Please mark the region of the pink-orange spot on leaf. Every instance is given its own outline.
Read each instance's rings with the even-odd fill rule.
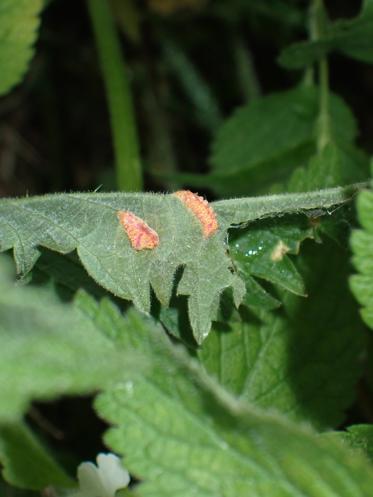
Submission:
[[[218,228],[218,224],[215,212],[206,200],[202,197],[197,194],[192,192],[188,190],[181,190],[174,193],[184,204],[197,218],[201,225],[203,234],[206,239],[216,232]]]
[[[122,225],[130,241],[132,247],[136,250],[153,249],[159,245],[159,237],[156,231],[149,227],[146,222],[129,211],[118,211],[117,216],[121,225]]]

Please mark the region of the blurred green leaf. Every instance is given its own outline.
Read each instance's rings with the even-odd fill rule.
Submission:
[[[71,487],[74,483],[57,464],[48,453],[28,427],[22,423],[9,423],[11,424],[0,425],[0,460],[3,467],[2,472],[4,479],[9,483],[15,486],[27,489],[40,490],[52,485],[56,487]]]
[[[211,7],[215,13],[225,20],[242,21],[243,18],[247,19],[251,26],[257,27],[263,20],[272,22],[284,29],[298,29],[304,26],[306,21],[306,15],[304,10],[298,3],[287,0],[266,0],[266,2],[258,2],[243,0],[233,0],[228,3],[224,0],[216,0]]]
[[[285,181],[295,168],[306,164],[315,151],[316,130],[319,112],[318,91],[316,87],[300,87],[292,90],[263,97],[236,111],[233,116],[227,119],[219,130],[212,145],[212,152],[210,160],[212,171],[209,175],[182,178],[188,183],[208,186],[221,195],[234,195],[267,190],[275,183]],[[336,144],[353,143],[357,132],[355,120],[349,109],[337,95],[330,95],[330,119]]]
[[[286,191],[312,191],[321,188],[325,188],[348,184],[354,181],[361,181],[366,179],[368,174],[368,159],[362,151],[351,145],[344,146],[331,142],[324,147],[319,153],[311,157],[306,166],[295,169],[287,183]]]
[[[107,292],[92,279],[81,264],[75,252],[63,255],[51,251],[40,249],[41,253],[36,265],[39,275],[39,279],[43,280],[42,272],[44,275],[44,279],[49,277],[57,284],[61,286],[66,294],[66,299],[72,298],[79,289],[82,289],[91,295],[97,298],[102,298],[107,296]]]
[[[362,229],[354,231],[351,236],[351,244],[353,252],[353,263],[358,273],[350,278],[351,289],[362,307],[361,314],[363,319],[370,328],[373,328],[373,191],[363,191],[358,195],[357,204],[358,218],[361,225]]]
[[[338,51],[343,53],[362,62],[373,63],[373,0],[365,0],[360,15],[354,19],[342,20],[338,20],[326,26],[326,31],[324,36],[316,41],[306,41],[294,44],[283,50],[279,57],[280,64],[290,69],[299,69],[311,64],[320,59],[332,51]]]
[[[43,0],[2,0],[0,8],[0,96],[7,93],[15,85],[21,81],[27,69],[34,52],[33,46],[35,42],[40,21],[40,13],[43,7]]]
[[[312,138],[315,115],[316,93],[305,88],[299,88],[287,92],[283,92],[256,99],[246,106],[239,109],[220,128],[212,145],[212,152],[210,160],[213,171],[223,173],[228,176],[244,171],[250,171],[256,184],[260,181],[260,176],[267,167],[271,167],[273,162],[277,164],[277,169],[290,168],[289,161],[294,154],[305,148],[309,151],[312,147]],[[259,174],[259,179],[255,176]],[[252,184],[247,187],[252,188]]]
[[[317,41],[306,41],[293,44],[283,50],[278,58],[278,63],[289,69],[300,69],[311,64],[324,57],[328,52],[333,50],[333,44],[332,40],[321,39]]]
[[[161,336],[154,334],[119,334],[118,346],[139,349],[150,356],[148,362],[155,368],[131,381],[121,382],[99,395],[95,403],[99,415],[114,425],[105,436],[106,444],[120,454],[125,455],[125,466],[142,481],[138,489],[140,496],[168,495],[208,497],[219,495],[242,497],[284,496],[299,497],[335,497],[371,497],[373,493],[373,471],[363,456],[350,451],[334,441],[320,439],[309,430],[295,425],[278,415],[259,410],[248,403],[243,404],[231,396],[203,373],[195,362],[191,361],[180,349],[170,348]],[[97,307],[97,317],[104,311]],[[95,319],[105,324],[105,318]]]
[[[199,357],[209,373],[213,374],[221,384],[240,398],[265,409],[276,409],[295,421],[308,421],[321,430],[337,425],[344,419],[344,410],[352,403],[357,381],[361,373],[360,357],[363,343],[362,328],[356,308],[347,286],[349,270],[348,254],[334,243],[327,241],[323,244],[306,244],[297,260],[304,278],[308,295],[306,299],[297,297],[288,293],[282,295],[283,308],[271,313],[265,312],[252,314],[245,312],[213,327],[213,331],[199,349]],[[330,357],[336,358],[331,362]]]
[[[348,427],[346,431],[336,432],[332,432],[331,436],[337,437],[343,442],[350,447],[358,450],[363,453],[373,462],[373,424],[362,424],[360,425],[353,425]]]
[[[0,476],[0,495],[4,496],[5,497],[40,497],[40,492],[33,491],[29,490],[19,489],[13,486],[11,486],[4,482]]]
[[[91,320],[75,305],[66,301],[50,280],[40,280],[34,275],[33,281],[27,286],[15,284],[11,259],[3,254],[0,258],[1,269],[0,274],[0,399],[0,419],[2,423],[13,422],[20,418],[27,409],[30,401],[34,399],[52,399],[62,394],[80,394],[89,393],[103,387],[117,378],[126,374],[128,368],[134,366],[134,362],[113,346],[112,342],[97,329],[97,324]],[[128,328],[135,330],[140,321],[136,324],[136,318],[133,313],[128,316]],[[84,295],[80,294],[78,298],[79,305],[85,304]]]

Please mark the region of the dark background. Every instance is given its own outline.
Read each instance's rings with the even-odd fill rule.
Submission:
[[[248,101],[239,79],[235,52],[238,45],[252,61],[262,94],[292,87],[300,80],[301,72],[284,70],[275,62],[280,50],[292,42],[306,38],[308,2],[285,0],[256,1],[252,0],[213,1],[199,0],[159,0],[135,1],[139,21],[135,27],[122,22],[124,0],[115,0],[115,11],[126,61],[129,67],[144,166],[146,189],[163,191],[167,186],[148,173],[152,170],[161,170],[171,162],[174,169],[181,172],[207,172],[210,143],[218,126],[206,126],[184,87],[187,72],[175,70],[167,55],[167,46],[176,46],[203,79],[218,107],[222,118],[229,116],[236,107]],[[0,100],[0,196],[34,194],[53,191],[88,190],[100,187],[107,190],[115,189],[110,129],[104,91],[92,32],[85,2],[80,0],[54,0],[47,3],[36,48],[36,54],[24,82]],[[373,120],[371,110],[373,87],[373,67],[334,54],[330,59],[331,88],[345,98],[357,117],[361,133],[359,144],[372,153]],[[355,16],[360,9],[361,1],[330,0],[325,3],[331,18]]]

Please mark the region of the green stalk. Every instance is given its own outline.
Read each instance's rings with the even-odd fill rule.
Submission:
[[[251,52],[245,45],[241,37],[237,36],[234,41],[234,55],[237,72],[238,81],[240,86],[241,92],[246,102],[249,102],[261,96],[261,90],[259,81],[256,72]]]
[[[311,42],[315,41],[317,37],[317,30],[316,21],[314,13],[314,5],[311,3],[308,10],[308,37]],[[313,86],[315,78],[315,70],[313,64],[309,64],[305,69],[303,77],[303,84],[306,86]]]
[[[329,107],[329,72],[328,63],[326,57],[325,57],[320,60],[319,65],[319,74],[320,96],[319,104],[320,108],[319,117],[319,126],[317,146],[319,153],[331,140],[330,118]]]
[[[163,44],[163,52],[168,64],[178,78],[186,95],[197,111],[197,115],[202,125],[209,130],[214,131],[221,124],[222,118],[218,103],[209,86],[190,59],[186,55],[184,51],[170,41],[166,39]]]
[[[126,191],[141,191],[143,187],[142,173],[137,133],[131,92],[125,63],[121,52],[120,43],[108,2],[108,0],[87,0],[88,11],[90,15],[103,76],[110,116],[114,150],[117,184],[119,190]]]
[[[319,85],[320,89],[319,102],[319,115],[318,124],[317,147],[319,153],[331,140],[331,136],[329,104],[329,70],[327,58],[325,55],[319,62]],[[313,0],[311,16],[312,19],[311,24],[313,27],[314,34],[313,35],[315,40],[322,38],[324,34],[327,20],[323,2],[323,0]]]

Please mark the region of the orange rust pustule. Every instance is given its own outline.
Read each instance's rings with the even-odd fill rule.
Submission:
[[[145,221],[129,211],[118,211],[117,216],[129,239],[132,247],[136,250],[153,249],[159,245],[159,237],[156,231],[149,227]]]
[[[197,194],[192,192],[188,190],[181,190],[174,193],[184,204],[197,218],[201,225],[203,234],[206,239],[211,236],[218,230],[218,224],[215,212],[206,200],[202,197]]]

